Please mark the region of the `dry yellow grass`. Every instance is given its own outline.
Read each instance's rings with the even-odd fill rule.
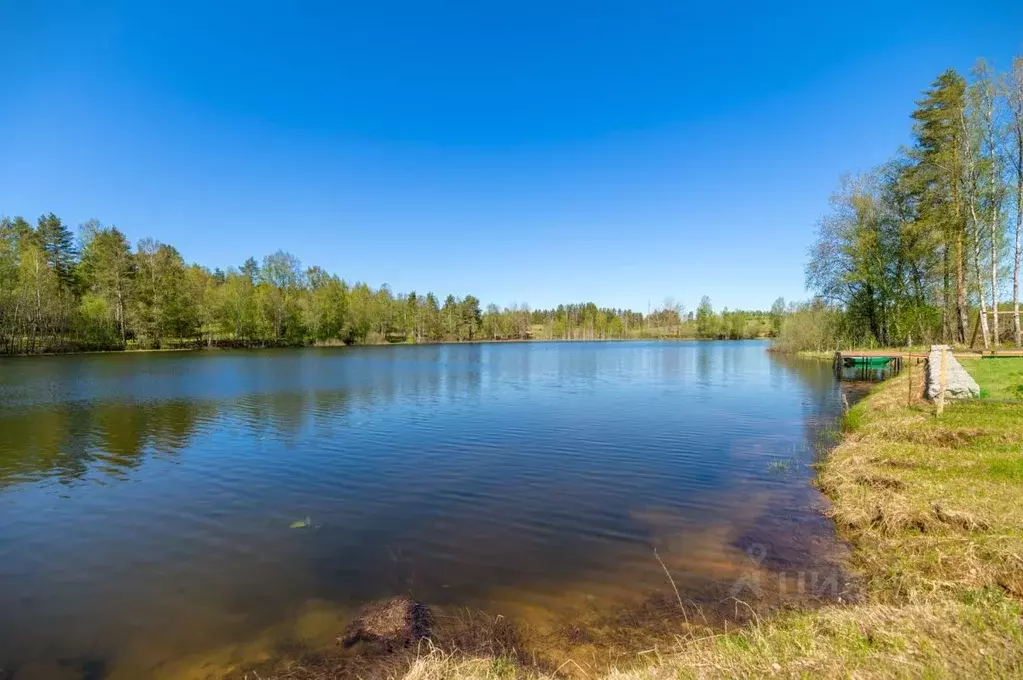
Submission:
[[[1023,674],[1023,640],[1017,604],[991,592],[980,601],[961,601],[954,598],[904,606],[869,604],[846,607],[832,606],[810,613],[789,614],[736,633],[679,640],[673,645],[637,660],[630,668],[609,668],[602,680],[664,680],[679,678],[794,678],[1017,677]],[[557,675],[537,674],[499,659],[465,658],[436,652],[416,660],[401,680],[487,680],[506,678],[554,679]],[[558,675],[590,678],[573,667],[566,667]]]
[[[854,563],[869,581],[873,600],[890,603],[918,602],[926,596],[942,597],[957,589],[993,587],[1023,597],[1023,455],[1023,405],[966,403],[951,405],[940,419],[933,416],[933,408],[923,401],[908,407],[905,377],[892,381],[853,409],[850,415],[854,428],[820,468],[818,485],[833,501],[830,513],[843,533],[855,543]]]

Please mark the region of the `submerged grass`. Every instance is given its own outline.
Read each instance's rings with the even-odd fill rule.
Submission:
[[[922,394],[922,372],[916,372],[912,391],[905,375],[883,384],[846,414],[843,441],[819,463],[818,485],[831,502],[828,513],[853,547],[852,566],[863,580],[863,597],[854,604],[829,604],[815,610],[785,611],[730,631],[695,630],[679,626],[677,633],[603,670],[604,680],[637,680],[644,678],[856,677],[861,678],[941,677],[1001,678],[1023,676],[1023,456],[1023,404],[950,403],[939,420],[925,401],[907,405],[907,393]],[[419,654],[385,676],[407,680],[596,677],[569,662],[551,669],[522,663],[523,656],[502,650],[434,650]]]

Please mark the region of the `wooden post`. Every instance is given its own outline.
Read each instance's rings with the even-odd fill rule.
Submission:
[[[946,385],[946,348],[941,350],[939,381],[939,387],[940,389],[937,402],[937,414],[938,416],[942,415],[944,408]]]
[[[912,357],[909,357],[908,366],[908,392],[907,405],[912,405],[913,399],[912,400],[913,392],[913,379],[912,372],[913,362]]]

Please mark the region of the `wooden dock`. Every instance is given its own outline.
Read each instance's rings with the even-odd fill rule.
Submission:
[[[904,359],[911,355],[899,353],[864,351],[836,351],[834,358],[834,367],[837,371],[844,367],[849,368],[879,369],[890,367],[896,373],[901,371]]]

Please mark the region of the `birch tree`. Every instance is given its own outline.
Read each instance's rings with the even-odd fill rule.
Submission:
[[[1005,196],[1000,154],[998,148],[999,135],[998,124],[995,118],[995,109],[997,97],[994,81],[986,66],[981,61],[981,68],[978,72],[978,86],[981,93],[983,132],[985,151],[985,168],[987,175],[987,194],[986,199],[989,221],[992,323],[992,344],[997,348],[1000,340],[998,293],[999,251],[1001,247],[1003,232],[1001,211]]]
[[[1015,219],[1012,281],[1014,339],[1017,346],[1023,344],[1020,319],[1019,298],[1021,255],[1021,232],[1023,232],[1023,56],[1015,58],[1011,71],[1004,81],[1004,96],[1009,117],[1008,124],[1009,130],[1007,150],[1008,164],[1013,171],[1015,206]]]
[[[973,73],[980,76],[969,88],[967,94],[967,105],[960,110],[960,136],[963,146],[963,192],[968,208],[968,231],[974,257],[973,271],[980,311],[979,320],[984,349],[989,349],[991,345],[988,321],[982,260],[982,244],[985,229],[982,217],[984,211],[982,194],[986,176],[990,171],[988,159],[983,155],[984,135],[984,123],[988,102],[984,65],[981,61]]]

